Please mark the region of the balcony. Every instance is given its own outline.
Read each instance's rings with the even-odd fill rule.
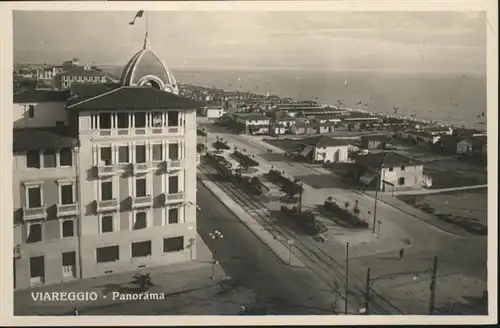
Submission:
[[[167,129],[167,133],[170,133],[175,134],[179,133],[179,129],[180,130],[178,126],[169,126]]]
[[[164,172],[165,171],[175,171],[180,170],[183,166],[183,161],[179,159],[177,160],[168,160],[163,163]]]
[[[178,192],[176,193],[170,193],[164,194],[165,204],[165,205],[178,203],[182,203],[185,197],[184,192]]]
[[[109,200],[97,201],[97,211],[98,213],[105,212],[110,212],[117,211],[119,208],[119,204],[117,199],[113,199]]]
[[[75,204],[57,204],[57,217],[72,216],[78,215],[79,213],[78,203],[73,203]]]
[[[152,207],[153,203],[153,197],[149,195],[145,195],[147,196],[135,197],[131,197],[132,201],[132,205],[131,205],[133,209],[144,208],[148,207]]]
[[[108,165],[106,166],[97,166],[97,173],[98,177],[102,177],[111,176],[116,174],[116,169],[114,165]]]
[[[15,246],[13,250],[13,258],[16,259],[20,259],[21,257],[21,251],[20,246]]]
[[[133,172],[134,174],[138,174],[147,173],[150,169],[151,168],[149,163],[134,163],[133,166]]]
[[[28,208],[23,208],[23,219],[26,221],[44,219],[46,219],[47,215],[46,209],[45,205],[40,207]]]

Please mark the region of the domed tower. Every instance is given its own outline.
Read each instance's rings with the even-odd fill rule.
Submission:
[[[148,36],[146,32],[143,49],[136,53],[129,61],[123,70],[120,82],[122,86],[145,87],[153,87],[174,94],[179,94],[178,86],[175,78],[172,72],[151,49]]]

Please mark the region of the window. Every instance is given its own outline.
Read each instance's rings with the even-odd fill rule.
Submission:
[[[138,230],[147,228],[147,216],[146,212],[138,212],[135,214],[135,218],[133,226],[133,230]]]
[[[169,111],[167,115],[168,117],[168,121],[167,123],[169,127],[175,127],[179,126],[179,112],[177,111]]]
[[[119,129],[128,129],[129,127],[129,113],[118,113],[117,116],[117,123]]]
[[[34,112],[35,106],[33,105],[29,105],[28,108],[28,117],[30,118],[34,118]]]
[[[55,168],[56,166],[56,154],[54,150],[46,150],[45,152],[44,150],[43,158],[44,168]]]
[[[178,237],[166,238],[163,239],[163,252],[165,253],[174,252],[178,252],[184,250],[184,239],[183,235]]]
[[[42,241],[42,227],[41,223],[33,223],[28,225],[27,239],[26,242],[29,243],[34,243]]]
[[[169,176],[168,181],[168,186],[169,194],[175,194],[179,192],[179,181],[178,176]]]
[[[132,243],[132,257],[144,257],[151,256],[152,252],[151,241],[146,241],[142,242],[138,242]]]
[[[179,223],[179,208],[170,208],[168,211],[168,223],[170,224],[174,224]]]
[[[128,163],[130,162],[129,157],[129,147],[127,146],[120,146],[118,147],[119,159],[119,163]]]
[[[62,148],[60,151],[60,166],[72,166],[72,150],[69,148]]]
[[[405,166],[401,166],[401,171],[404,171],[405,170]]]
[[[145,128],[146,126],[146,113],[142,112],[137,112],[135,113],[134,114],[135,123],[134,126],[136,128]]]
[[[31,150],[33,151],[28,151],[26,156],[27,166],[29,168],[39,168],[41,167],[40,162],[40,155],[38,151],[35,151]]]
[[[111,119],[112,115],[109,113],[102,113],[100,114],[99,115],[99,129],[111,129]]]
[[[114,246],[100,247],[96,248],[96,253],[97,263],[102,263],[118,261],[119,259],[119,247],[120,246],[116,245]]]
[[[163,116],[161,112],[156,112],[152,113],[152,126],[155,127],[161,127],[163,124]]]
[[[109,215],[107,215],[101,217],[101,233],[106,233],[115,231],[114,230],[114,225],[113,216]]]
[[[136,197],[143,197],[147,195],[147,188],[146,177],[139,177],[141,178],[136,178]]]
[[[113,185],[112,181],[102,181],[101,184],[101,200],[103,201],[108,200],[112,200],[113,198]]]
[[[394,168],[393,167],[389,167],[389,171],[392,172]]]
[[[30,208],[37,208],[42,206],[41,191],[41,187],[39,186],[31,186],[27,188],[27,207]]]
[[[179,144],[177,143],[173,143],[169,144],[169,160],[179,160]]]
[[[61,195],[60,202],[62,205],[71,204],[75,203],[74,202],[73,189],[73,185],[69,184],[65,184],[60,186],[60,191]]]
[[[163,160],[163,156],[162,151],[163,153],[163,148],[161,144],[153,144],[152,147],[152,160],[155,161],[161,161]]]
[[[400,177],[398,180],[398,185],[404,185],[405,183],[405,178],[404,177]]]
[[[111,165],[112,163],[112,151],[111,147],[101,147],[100,150],[101,162],[106,166]]]
[[[62,236],[63,238],[68,237],[73,237],[74,235],[74,221],[72,220],[64,220],[62,223]]]
[[[145,163],[146,161],[146,146],[144,145],[136,145],[136,163]]]

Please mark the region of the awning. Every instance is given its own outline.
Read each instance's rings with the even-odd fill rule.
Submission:
[[[313,149],[313,147],[309,146],[307,146],[301,151],[300,156],[301,156],[305,158],[310,154]]]
[[[360,177],[359,181],[366,185],[368,185],[376,178],[377,174],[373,172],[367,172],[361,177]]]

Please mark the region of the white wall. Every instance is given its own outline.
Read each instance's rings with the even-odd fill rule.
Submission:
[[[55,121],[63,121],[67,125],[68,123],[69,115],[65,108],[65,102],[45,102],[41,103],[13,104],[13,122],[14,128],[50,127],[55,126]],[[34,105],[34,118],[28,118],[28,110],[30,105]]]
[[[315,148],[314,153],[314,160],[317,161],[342,162],[347,161],[348,157],[348,145],[343,146],[331,147],[326,147],[325,149],[321,148]],[[338,159],[336,154],[338,153]]]

